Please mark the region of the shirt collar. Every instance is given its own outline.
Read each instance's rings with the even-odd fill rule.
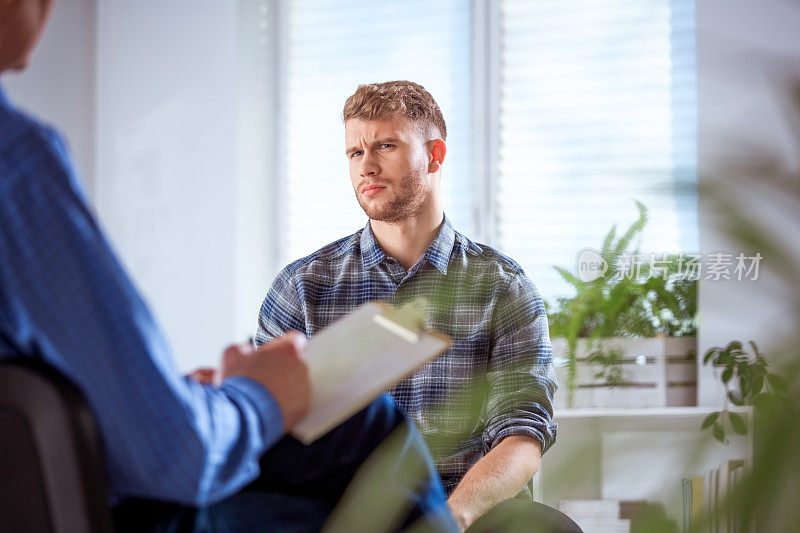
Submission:
[[[437,235],[428,248],[423,256],[440,271],[444,274],[447,274],[448,263],[455,243],[456,235],[454,230],[449,220],[445,214],[443,222]]]
[[[375,238],[371,228],[370,222],[368,221],[362,232],[360,239],[360,247],[362,258],[362,262],[364,270],[369,270],[378,264],[386,258],[386,255],[380,247]]]
[[[449,261],[456,238],[455,232],[449,220],[445,215],[441,226],[437,235],[423,255],[423,257],[444,274],[446,274]],[[360,239],[360,245],[363,268],[368,271],[386,258],[386,254],[380,247],[376,240],[368,222],[362,231]]]

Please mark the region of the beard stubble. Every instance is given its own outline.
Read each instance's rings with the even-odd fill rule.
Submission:
[[[400,180],[395,197],[390,200],[382,202],[373,202],[371,206],[369,200],[364,197],[356,190],[356,197],[359,204],[370,219],[383,222],[399,222],[417,216],[420,212],[427,196],[427,190],[424,184],[425,171],[412,171]],[[381,180],[375,183],[381,184]]]

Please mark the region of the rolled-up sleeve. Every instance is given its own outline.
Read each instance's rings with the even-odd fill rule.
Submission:
[[[289,331],[299,331],[307,335],[304,318],[303,305],[293,282],[292,269],[293,265],[289,265],[277,275],[263,302],[259,312],[258,325],[255,341],[258,346],[267,343]]]
[[[487,405],[487,422],[484,434],[484,447],[487,452],[507,436],[522,435],[533,437],[541,444],[543,453],[554,443],[556,436],[556,426],[553,422],[553,399],[557,385],[552,359],[552,352],[544,303],[535,286],[524,274],[518,273],[512,278],[495,305],[492,327],[492,342],[487,371],[489,390]]]

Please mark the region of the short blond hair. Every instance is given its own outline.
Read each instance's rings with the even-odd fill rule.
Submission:
[[[343,110],[343,122],[354,118],[365,120],[377,120],[384,119],[394,116],[403,116],[420,126],[431,139],[439,137],[446,141],[446,125],[439,106],[429,92],[422,86],[414,82],[402,80],[379,83],[361,84],[357,89],[345,102]]]

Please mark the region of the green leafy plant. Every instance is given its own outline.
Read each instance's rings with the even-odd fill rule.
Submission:
[[[595,378],[603,381],[607,385],[613,388],[626,385],[627,381],[621,366],[622,355],[622,351],[618,349],[612,349],[606,350],[602,348],[598,348],[589,354],[588,361],[599,366],[599,370],[594,373]]]
[[[715,439],[724,444],[728,444],[727,435],[729,431],[744,436],[748,431],[747,421],[741,415],[728,409],[728,401],[737,406],[753,405],[757,406],[769,403],[788,401],[786,381],[779,375],[769,371],[767,362],[753,340],[749,342],[752,353],[747,352],[740,341],[732,341],[725,347],[713,347],[706,352],[703,360],[704,364],[712,364],[720,373],[720,378],[725,387],[725,397],[723,409],[709,414],[702,423],[702,429],[711,431]]]
[[[630,259],[638,255],[638,247],[633,245],[648,222],[647,208],[637,200],[638,218],[618,237],[616,224],[604,237],[599,254],[607,266],[605,274],[591,281],[584,281],[564,267],[554,267],[565,281],[575,289],[575,296],[558,298],[555,306],[548,306],[551,336],[565,338],[568,346],[567,363],[567,377],[568,405],[573,406],[577,372],[576,348],[578,338],[626,337],[630,338],[651,337],[659,335],[674,336],[695,335],[696,329],[697,282],[683,272],[685,261],[682,255],[665,255],[659,262],[657,272],[652,272],[650,263],[639,264],[633,273],[629,267]]]

